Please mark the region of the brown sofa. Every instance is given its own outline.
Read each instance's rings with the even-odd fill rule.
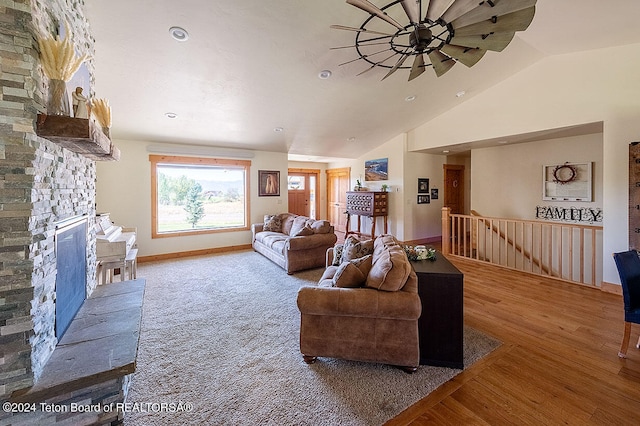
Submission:
[[[336,244],[337,238],[334,232],[334,228],[328,221],[311,219],[307,217],[288,213],[284,213],[277,215],[266,215],[264,222],[252,225],[252,245],[254,249],[280,266],[289,274],[302,270],[320,267],[324,266],[326,250]]]
[[[304,286],[299,289],[297,303],[301,313],[300,348],[306,362],[310,363],[320,356],[333,357],[368,362],[385,363],[401,367],[408,372],[416,371],[419,361],[418,321],[422,308],[417,289],[417,277],[402,247],[392,235],[381,235],[374,240],[372,254],[333,265],[333,250],[329,250],[327,268],[317,286]]]

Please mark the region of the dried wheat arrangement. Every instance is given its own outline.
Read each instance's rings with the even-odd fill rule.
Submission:
[[[111,108],[109,104],[108,100],[102,98],[100,99],[96,99],[91,102],[91,113],[95,118],[99,125],[104,128],[110,128],[112,123],[111,122]]]
[[[76,55],[74,46],[70,36],[69,26],[65,25],[67,35],[63,41],[59,36],[53,37],[38,38],[38,43],[40,50],[41,61],[44,73],[50,79],[69,81],[81,65],[88,57],[86,54],[81,56]]]

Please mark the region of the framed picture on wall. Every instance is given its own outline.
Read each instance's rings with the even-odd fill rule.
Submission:
[[[427,178],[418,178],[418,193],[421,194],[428,194],[429,192],[429,179]]]
[[[432,188],[431,191],[431,199],[433,200],[437,200],[438,198],[438,189],[436,188]]]
[[[430,196],[426,194],[419,194],[417,197],[417,204],[429,204],[430,202]]]
[[[260,196],[280,196],[280,171],[258,170],[258,179],[259,183],[258,194]]]
[[[388,180],[388,158],[380,158],[382,159],[369,160],[365,161],[365,181],[379,181]]]
[[[593,162],[579,163],[571,163],[567,162],[563,164],[543,166],[543,200],[562,201],[576,201],[591,202],[593,198],[592,193],[593,184],[592,177]]]

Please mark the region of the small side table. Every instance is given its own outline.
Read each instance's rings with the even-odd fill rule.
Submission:
[[[464,327],[463,310],[463,274],[438,251],[435,261],[426,260],[410,261],[418,278],[418,291],[422,304],[422,313],[419,319],[420,364],[463,369],[464,365],[463,358],[463,331]]]

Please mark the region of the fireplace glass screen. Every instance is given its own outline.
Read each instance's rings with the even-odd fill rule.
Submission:
[[[55,307],[56,323],[55,327],[56,335],[59,341],[86,298],[87,228],[87,219],[84,218],[62,224],[56,230],[56,258],[57,265],[56,288],[56,302]]]

